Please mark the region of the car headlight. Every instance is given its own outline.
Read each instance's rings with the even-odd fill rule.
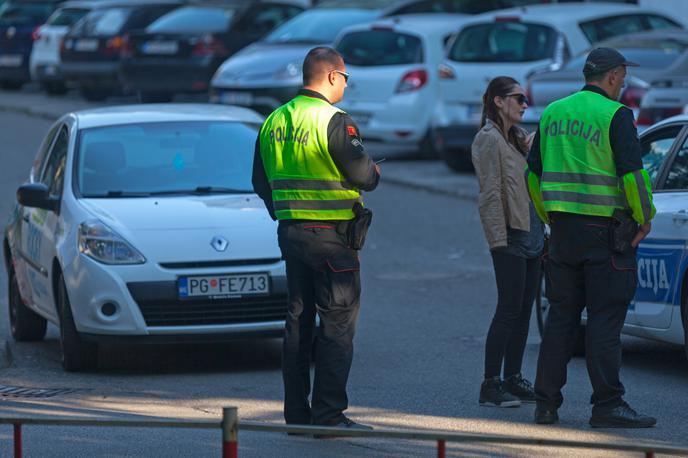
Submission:
[[[101,263],[114,265],[139,264],[145,263],[146,259],[135,248],[116,233],[101,222],[92,220],[82,223],[79,228],[78,240],[78,244],[80,252],[93,259]]]
[[[294,79],[302,77],[302,62],[291,62],[274,74],[276,79]]]

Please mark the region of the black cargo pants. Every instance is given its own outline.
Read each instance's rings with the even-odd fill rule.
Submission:
[[[278,230],[279,244],[286,262],[288,289],[288,312],[283,347],[282,369],[285,395],[284,402],[284,414],[286,423],[309,424],[335,424],[342,420],[343,412],[348,406],[346,387],[353,356],[353,340],[360,304],[360,278],[358,252],[347,247],[345,238],[337,229],[338,225],[331,222],[305,221],[281,221]],[[315,372],[313,384],[312,402],[308,404],[311,389],[310,368],[313,342],[315,345]],[[315,323],[316,312],[320,319],[320,325],[316,330]]]
[[[591,400],[594,411],[604,411],[620,405],[625,389],[619,378],[621,362],[621,349],[620,334],[630,302],[635,292],[637,279],[635,249],[621,255],[612,251],[609,243],[611,219],[564,213],[552,213],[550,247],[546,268],[549,281],[547,292],[550,308],[540,349],[535,386],[538,409],[558,409],[563,401],[561,390],[566,382],[567,371],[566,367],[572,355],[577,330],[580,324],[582,309],[587,308],[585,343],[587,369],[593,389]]]

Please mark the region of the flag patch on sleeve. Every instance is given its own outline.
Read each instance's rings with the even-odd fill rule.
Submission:
[[[347,126],[347,132],[349,136],[357,137],[357,132],[355,127],[353,126]]]

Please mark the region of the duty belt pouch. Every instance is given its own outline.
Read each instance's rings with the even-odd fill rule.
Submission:
[[[621,209],[615,209],[612,218],[612,223],[610,241],[611,248],[614,252],[621,253],[627,253],[631,248],[631,242],[637,233],[638,231],[638,225],[627,210]]]
[[[361,250],[364,244],[368,229],[372,221],[373,214],[371,210],[363,207],[360,202],[356,202],[352,209],[355,216],[349,223],[346,233],[347,240],[349,248],[356,250]]]

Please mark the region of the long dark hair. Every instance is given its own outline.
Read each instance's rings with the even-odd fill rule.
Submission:
[[[513,90],[516,85],[519,85],[518,81],[511,77],[505,76],[498,76],[490,81],[483,96],[483,107],[480,127],[482,128],[486,123],[486,120],[489,119],[499,127],[509,143],[516,147],[520,151],[525,154],[525,152],[518,134],[518,127],[512,126],[508,132],[504,132],[504,126],[499,112],[499,108],[494,101],[494,97],[505,97]]]

